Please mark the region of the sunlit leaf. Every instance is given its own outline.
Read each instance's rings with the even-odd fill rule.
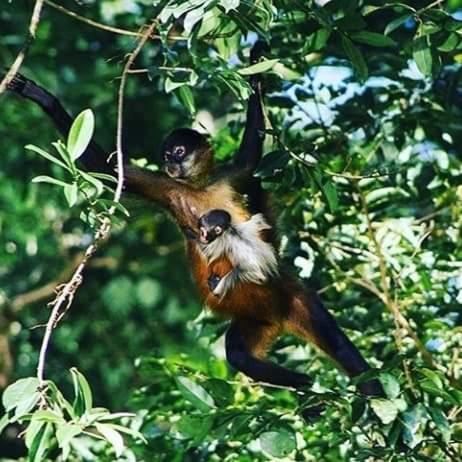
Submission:
[[[86,109],[79,114],[74,121],[70,129],[67,141],[67,149],[72,159],[76,160],[84,153],[90,142],[93,135],[95,122],[94,115],[91,109]]]

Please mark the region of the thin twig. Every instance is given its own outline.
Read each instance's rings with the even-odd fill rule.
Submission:
[[[73,299],[75,293],[82,281],[82,274],[87,262],[94,254],[103,240],[107,237],[110,227],[110,223],[106,218],[95,234],[94,242],[86,249],[85,253],[73,274],[69,282],[61,286],[54,301],[49,304],[53,307],[46,325],[45,333],[42,342],[39,355],[39,359],[37,369],[37,377],[39,381],[39,390],[44,393],[45,389],[44,372],[46,355],[52,332],[55,327],[57,322],[60,317],[62,307],[66,302],[64,313],[68,309]],[[41,406],[46,406],[45,394],[42,393]]]
[[[24,44],[17,56],[11,67],[4,77],[0,83],[0,96],[6,89],[8,84],[12,81],[22,64],[25,58],[28,49],[30,45],[35,38],[37,29],[39,22],[44,0],[36,0],[32,14],[28,30],[28,34]]]
[[[437,0],[417,11],[417,14],[420,14],[434,7],[439,6],[446,0]]]
[[[42,393],[40,406],[46,407],[44,372],[45,363],[47,351],[53,330],[59,321],[68,309],[73,299],[75,292],[82,282],[82,274],[88,261],[94,254],[103,240],[108,236],[111,225],[109,218],[105,217],[95,235],[94,242],[88,247],[82,260],[73,275],[70,281],[60,287],[56,299],[50,304],[53,308],[47,323],[44,336],[40,350],[37,371],[37,377],[39,381],[39,389]],[[122,131],[123,113],[123,101],[127,72],[131,66],[144,45],[153,32],[158,23],[155,19],[142,35],[140,40],[134,51],[129,56],[123,71],[118,97],[117,138],[117,186],[114,195],[113,202],[119,202],[123,191],[123,173]],[[115,212],[116,207],[112,206],[109,211],[110,216]]]
[[[99,29],[116,34],[130,36],[138,37],[142,38],[142,33],[125,29],[120,28],[107,25],[93,20],[80,15],[66,8],[61,5],[57,4],[50,0],[44,0],[44,3],[54,8],[62,13],[67,15],[77,20]],[[169,35],[169,39],[180,40],[186,40],[186,38],[178,36],[173,36]],[[152,34],[149,38],[152,39],[160,39],[159,35]]]
[[[148,39],[151,36],[158,24],[157,19],[156,19],[151,22],[149,27],[143,32],[138,44],[134,51],[129,55],[123,70],[118,95],[118,110],[117,125],[116,144],[118,172],[118,182],[114,198],[115,202],[119,202],[122,192],[124,175],[123,166],[122,127],[123,129],[123,114],[124,94],[128,73],[138,55]]]

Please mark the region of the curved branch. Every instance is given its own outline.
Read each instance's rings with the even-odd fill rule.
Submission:
[[[36,0],[30,22],[28,31],[28,35],[24,44],[17,56],[11,67],[4,77],[0,83],[0,95],[6,90],[7,86],[12,80],[18,71],[22,64],[25,58],[28,49],[30,45],[35,38],[37,29],[40,19],[40,17],[44,2],[44,0]]]

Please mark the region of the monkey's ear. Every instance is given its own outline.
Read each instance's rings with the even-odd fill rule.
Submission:
[[[269,52],[270,51],[270,47],[268,42],[261,40],[257,40],[257,42],[253,45],[251,50],[250,53],[250,63],[253,64],[257,63],[264,54]]]

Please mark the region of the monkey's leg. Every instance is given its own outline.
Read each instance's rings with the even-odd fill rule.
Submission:
[[[67,112],[55,96],[31,80],[18,73],[8,86],[9,90],[24,98],[31,100],[39,106],[51,119],[56,127],[63,136],[67,137],[74,118],[72,118]],[[107,154],[99,145],[92,141],[89,145],[84,153],[79,159],[85,166],[88,170],[109,173],[114,173],[106,162]]]
[[[269,361],[261,359],[265,354],[267,349],[273,341],[279,334],[281,330],[281,326],[274,324],[268,324],[252,320],[240,320],[238,321],[233,321],[226,334],[226,340],[225,344],[227,360],[234,368],[240,371],[254,380],[282,386],[299,387],[311,385],[312,381],[308,375],[296,372],[277,365]]]
[[[338,325],[334,318],[323,305],[318,296],[314,294],[301,293],[294,297],[291,305],[288,319],[285,326],[287,330],[295,335],[315,344],[328,355],[351,377],[358,375],[370,369],[369,365],[358,350]],[[371,380],[358,385],[361,392],[367,395],[382,396],[383,390],[378,380]]]

